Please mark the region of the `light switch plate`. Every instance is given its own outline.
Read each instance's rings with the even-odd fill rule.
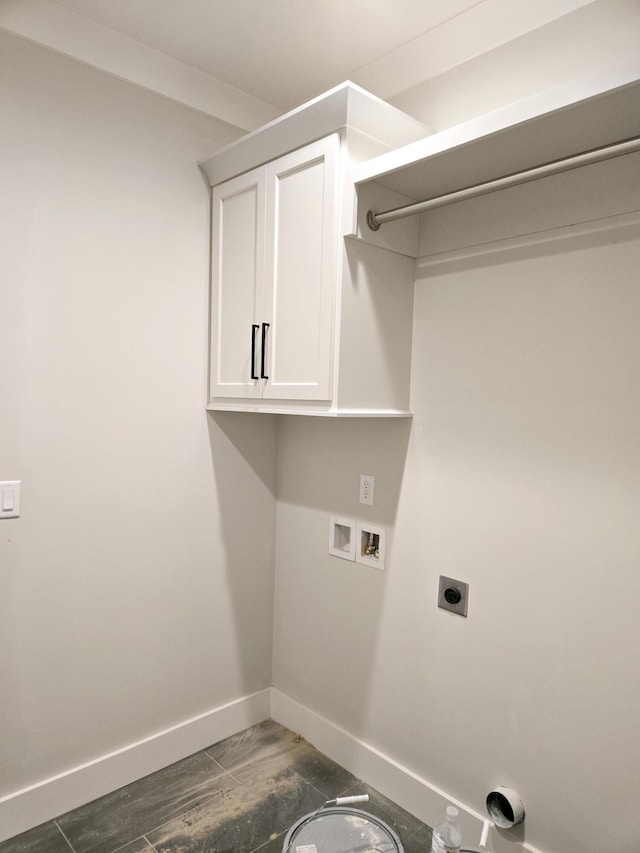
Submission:
[[[0,481],[0,518],[12,518],[19,517],[20,513],[20,501],[21,481]]]

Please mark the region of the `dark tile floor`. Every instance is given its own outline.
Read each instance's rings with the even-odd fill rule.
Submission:
[[[168,767],[0,844],[0,853],[166,853],[281,853],[286,830],[298,819],[337,796],[367,792],[371,799],[361,807],[393,827],[400,837],[406,853],[423,853],[430,849],[431,829],[312,747],[308,742],[270,719]]]

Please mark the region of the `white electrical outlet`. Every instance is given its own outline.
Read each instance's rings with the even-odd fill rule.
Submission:
[[[366,505],[373,506],[374,502],[374,496],[375,478],[371,475],[362,474],[360,477],[360,486],[359,503]]]

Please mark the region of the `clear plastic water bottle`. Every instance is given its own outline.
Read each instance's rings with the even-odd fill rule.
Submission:
[[[460,853],[462,841],[462,835],[460,825],[457,820],[458,814],[458,809],[453,806],[448,806],[446,810],[446,815],[445,820],[433,829],[431,853]]]

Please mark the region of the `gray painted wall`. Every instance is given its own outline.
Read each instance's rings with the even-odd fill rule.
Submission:
[[[0,33],[1,175],[2,196],[0,316],[0,471],[3,479],[22,479],[22,517],[0,522],[1,795],[10,793],[232,700],[270,686],[275,502],[275,423],[245,419],[230,432],[224,419],[210,420],[205,413],[207,345],[209,190],[195,163],[235,135],[227,126],[5,33]]]

